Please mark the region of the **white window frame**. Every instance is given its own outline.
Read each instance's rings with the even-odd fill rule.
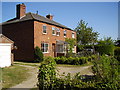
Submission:
[[[75,38],[75,34],[76,33],[72,32],[72,38]],[[74,35],[74,36],[73,37],[73,35]]]
[[[56,34],[57,36],[60,36],[60,30],[59,28],[56,28]],[[59,31],[59,34],[57,34],[58,33]]]
[[[46,44],[48,44],[48,48],[47,52],[42,51],[43,53],[49,53],[49,43],[43,43],[41,43],[41,50],[42,50],[42,44],[44,44],[44,47],[45,45]],[[44,48],[43,46],[44,50],[45,50],[45,47]]]
[[[56,28],[54,27],[52,27],[52,35],[57,35],[56,34]],[[53,34],[53,29],[55,33]]]
[[[64,30],[64,37],[68,36],[67,35],[67,30]]]
[[[48,34],[47,33],[47,27],[48,26],[44,25],[43,25],[42,30],[43,34]],[[43,27],[45,26],[46,28],[46,33],[44,32],[44,28]]]

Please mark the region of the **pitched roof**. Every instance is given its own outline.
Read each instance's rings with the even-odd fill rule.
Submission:
[[[2,34],[0,34],[0,43],[14,43],[14,42]]]
[[[5,22],[2,23],[2,25],[4,25],[14,23],[25,21],[30,20],[36,20],[41,22],[46,23],[57,26],[63,28],[71,30],[73,30],[61,24],[49,19],[44,17],[40,15],[29,12],[30,13],[25,13],[27,14],[19,19],[18,18],[14,18]]]

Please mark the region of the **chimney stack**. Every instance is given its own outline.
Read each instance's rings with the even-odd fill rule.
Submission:
[[[51,19],[49,20],[53,20],[53,15],[49,14],[45,16],[47,17],[45,18]]]
[[[20,19],[20,18],[26,14],[26,7],[24,3],[20,4],[19,4],[15,7],[17,8],[16,11],[16,18]]]

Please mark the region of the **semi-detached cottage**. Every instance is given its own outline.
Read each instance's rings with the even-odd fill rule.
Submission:
[[[26,6],[22,3],[23,4],[18,4],[16,7],[16,17],[7,21],[3,23],[2,24],[2,33],[13,41],[14,41],[15,46],[17,46],[17,50],[14,51],[15,60],[23,60],[30,61],[34,60],[34,48],[37,46],[39,46],[43,52],[45,56],[50,56],[54,57],[64,55],[66,54],[66,45],[65,38],[76,38],[76,32],[69,28],[61,24],[54,21],[53,20],[53,16],[51,15],[47,15],[46,17],[40,16],[40,15],[29,12],[30,13],[26,13]],[[76,47],[74,47],[73,52],[76,53]]]

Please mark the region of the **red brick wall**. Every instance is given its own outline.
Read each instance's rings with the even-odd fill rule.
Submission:
[[[15,60],[23,60],[30,61],[34,59],[34,41],[33,39],[34,35],[32,34],[34,34],[33,30],[34,32],[33,28],[34,26],[33,21],[24,21],[26,22],[21,22],[17,23],[4,25],[2,27],[2,31],[3,29],[2,33],[9,38],[14,41],[15,45],[17,46],[17,50],[14,50],[14,55],[15,53],[14,57],[15,55]]]
[[[54,56],[54,54],[52,48],[52,43],[56,43],[56,40],[60,40],[65,41],[64,32],[64,30],[67,30],[67,34],[66,38],[72,38],[72,33],[73,31],[65,29],[63,29],[59,27],[56,28],[59,28],[60,30],[60,36],[58,36],[52,35],[52,27],[56,27],[56,26],[46,24],[41,22],[35,21],[34,22],[34,47],[39,46],[41,49],[41,42],[43,41],[49,43],[49,53],[44,53],[45,56]],[[42,27],[44,25],[48,26],[47,27],[47,34],[43,34]],[[76,37],[76,33],[74,32],[75,33],[75,37]]]
[[[38,46],[41,48],[41,42],[43,42],[43,41],[47,43],[49,43],[49,53],[46,53],[43,55],[48,56],[54,56],[53,50],[52,49],[52,45],[53,43],[56,44],[56,40],[60,40],[65,41],[64,32],[65,29],[60,28],[60,36],[56,36],[52,35],[52,26],[54,25],[49,25],[41,22],[35,21],[23,21],[25,22],[21,22],[12,24],[3,25],[2,30],[3,28],[3,34],[9,38],[13,41],[14,41],[15,45],[17,46],[17,50],[14,50],[15,58],[15,60],[19,60],[30,61],[34,60],[34,49],[37,45]],[[43,34],[42,30],[42,26],[45,25],[47,26],[47,34]],[[65,38],[72,38],[72,32],[74,31],[68,30],[67,31],[67,37]],[[76,33],[75,36],[76,38]],[[55,25],[54,27],[56,27]],[[57,28],[59,28],[58,26]]]

